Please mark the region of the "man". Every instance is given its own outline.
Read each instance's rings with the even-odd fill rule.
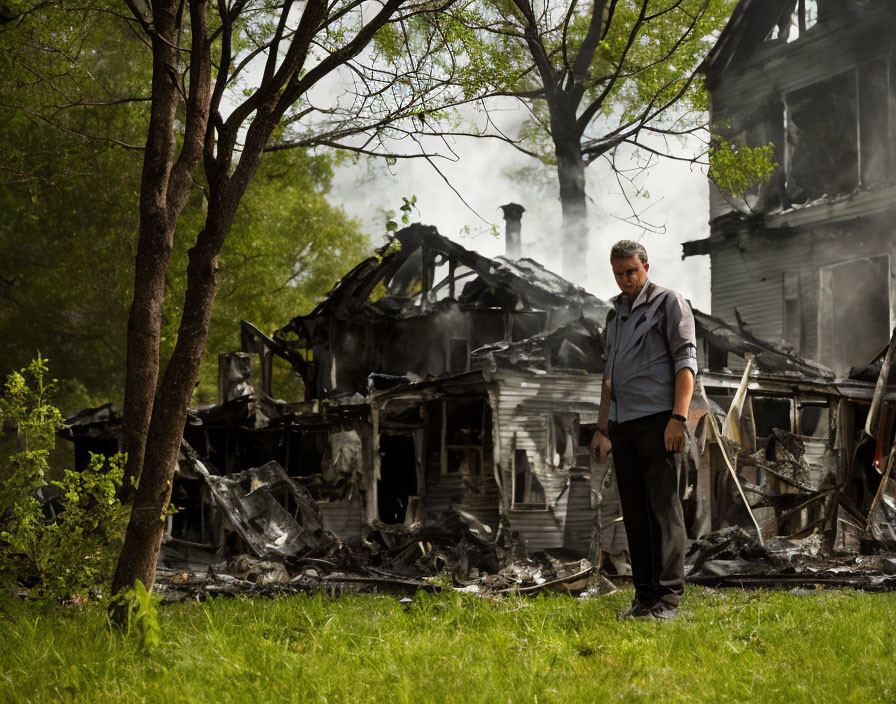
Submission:
[[[674,455],[685,448],[687,413],[697,374],[695,329],[692,311],[683,297],[648,280],[649,263],[646,250],[638,242],[623,240],[612,246],[610,263],[621,294],[613,299],[614,309],[608,313],[606,328],[606,363],[597,427],[591,445],[603,462],[612,450],[633,575],[636,597],[623,617],[675,618],[684,586],[684,557],[686,537]]]

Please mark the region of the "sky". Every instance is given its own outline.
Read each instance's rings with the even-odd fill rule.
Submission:
[[[392,166],[373,158],[338,165],[329,199],[357,219],[376,241],[384,232],[384,211],[397,211],[404,197],[416,196],[418,207],[411,220],[438,227],[439,232],[465,247],[490,257],[504,254],[504,224],[499,206],[513,201],[525,207],[522,223],[522,253],[560,274],[561,215],[555,172],[501,140],[458,138],[450,144],[457,157],[435,160],[445,179],[424,159],[400,159]],[[666,159],[652,166],[641,185],[650,195],[637,199],[636,207],[651,224],[663,226],[664,232],[651,232],[622,220],[632,214],[610,169],[597,161],[586,169],[590,233],[588,280],[576,282],[603,299],[619,293],[610,272],[608,257],[611,244],[620,239],[636,239],[646,247],[651,262],[650,279],[680,292],[697,308],[710,313],[709,257],[681,258],[681,242],[708,237],[708,188],[704,169],[684,162]],[[513,135],[527,115],[521,107],[509,102],[491,116],[504,130]],[[700,147],[699,143],[681,146],[681,153]],[[498,225],[498,238],[492,233],[491,224]],[[520,170],[528,170],[528,176],[522,178]]]

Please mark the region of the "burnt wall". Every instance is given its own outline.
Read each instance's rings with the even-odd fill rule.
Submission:
[[[709,87],[713,130],[729,141],[754,147],[773,143],[779,168],[768,184],[749,193],[745,199],[725,197],[710,183],[710,221],[735,209],[763,212],[808,203],[820,197],[846,195],[858,188],[874,188],[896,182],[896,151],[893,138],[896,133],[896,66],[894,62],[896,17],[890,7],[860,15],[843,15],[813,29],[793,42],[762,42],[748,61],[730,67]]]
[[[745,231],[716,243],[712,251],[712,313],[732,323],[736,322],[736,310],[755,335],[770,340],[783,339],[802,355],[813,358],[842,372],[853,366],[863,366],[888,340],[892,321],[896,319],[891,292],[896,291],[893,280],[894,244],[887,216],[827,225],[810,225],[788,232]]]

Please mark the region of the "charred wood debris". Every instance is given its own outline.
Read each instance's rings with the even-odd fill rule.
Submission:
[[[397,241],[350,271],[309,315],[298,317],[270,336],[243,322],[241,351],[219,356],[219,403],[189,413],[158,570],[157,587],[169,601],[211,594],[372,591],[406,594],[419,590],[455,589],[491,597],[551,589],[588,597],[610,592],[628,573],[626,544],[611,463],[598,464],[587,448],[597,419],[603,363],[602,327],[609,305],[529,259],[485,258],[439,235],[434,228],[414,225],[397,234]],[[845,377],[696,309],[700,373],[689,417],[689,449],[679,457],[680,489],[691,541],[687,558],[689,581],[705,585],[842,586],[885,591],[896,586],[896,479],[893,475],[896,390],[890,383],[895,340],[865,367]],[[74,443],[77,467],[85,466],[91,453],[113,454],[121,445],[120,416],[108,405],[69,418],[60,434]],[[303,380],[306,398],[294,403],[277,399],[272,389],[275,364],[294,370]]]

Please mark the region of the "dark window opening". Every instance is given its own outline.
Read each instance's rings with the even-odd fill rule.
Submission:
[[[426,404],[426,424],[425,428],[426,448],[426,469],[427,475],[433,474],[437,476],[441,471],[442,427],[442,403],[439,399]]]
[[[822,284],[821,294],[826,300],[821,301],[822,309],[821,331],[822,337],[820,359],[840,373],[848,371],[850,367],[864,368],[888,341],[890,334],[889,257],[884,255],[854,261],[823,268],[820,273]]]
[[[379,517],[382,522],[388,524],[402,524],[405,520],[409,497],[418,495],[417,486],[416,451],[413,434],[380,434],[379,444],[380,450],[380,477],[377,482],[377,502]]]
[[[236,442],[238,466],[241,470],[261,466],[273,460],[282,463],[285,458],[282,433],[279,429],[275,431],[264,430],[244,432],[239,435]]]
[[[480,347],[504,340],[505,336],[505,315],[503,310],[497,308],[490,310],[479,310],[474,313],[471,322],[471,337],[470,342],[472,350]]]
[[[207,430],[205,434],[207,439],[207,451],[206,456],[216,466],[218,470],[226,474],[228,469],[228,464],[232,463],[233,457],[231,450],[233,443],[233,439],[226,429],[218,428],[212,428]]]
[[[849,194],[856,189],[859,179],[858,131],[855,71],[850,71],[791,93],[786,96],[787,166],[787,193],[791,203],[804,203],[825,195],[830,196]]]
[[[789,43],[797,39],[818,23],[819,19],[818,0],[796,0],[783,6],[783,11],[765,41],[777,41]]]
[[[728,354],[727,350],[719,346],[713,344],[707,339],[705,342],[706,365],[710,371],[719,372],[723,370],[728,365]]]
[[[751,399],[757,438],[766,438],[772,435],[772,430],[776,428],[788,432],[792,432],[791,412],[792,408],[792,400],[787,398],[760,396],[753,395]]]
[[[514,456],[514,503],[537,507],[545,507],[545,495],[543,487],[538,479],[532,472],[527,451],[518,449]]]
[[[482,436],[485,406],[483,399],[446,399],[445,403],[446,423],[446,446],[480,446],[482,442]]]
[[[189,423],[185,426],[184,433],[184,440],[201,456],[208,457],[209,453],[206,443],[205,429],[199,425],[190,425]]]
[[[819,438],[827,438],[829,435],[829,408],[827,404],[808,404],[799,406],[799,427],[801,435]]]
[[[303,428],[289,433],[289,445],[288,460],[286,469],[289,476],[309,476],[321,473],[323,465],[330,462],[330,442],[328,429]]]

